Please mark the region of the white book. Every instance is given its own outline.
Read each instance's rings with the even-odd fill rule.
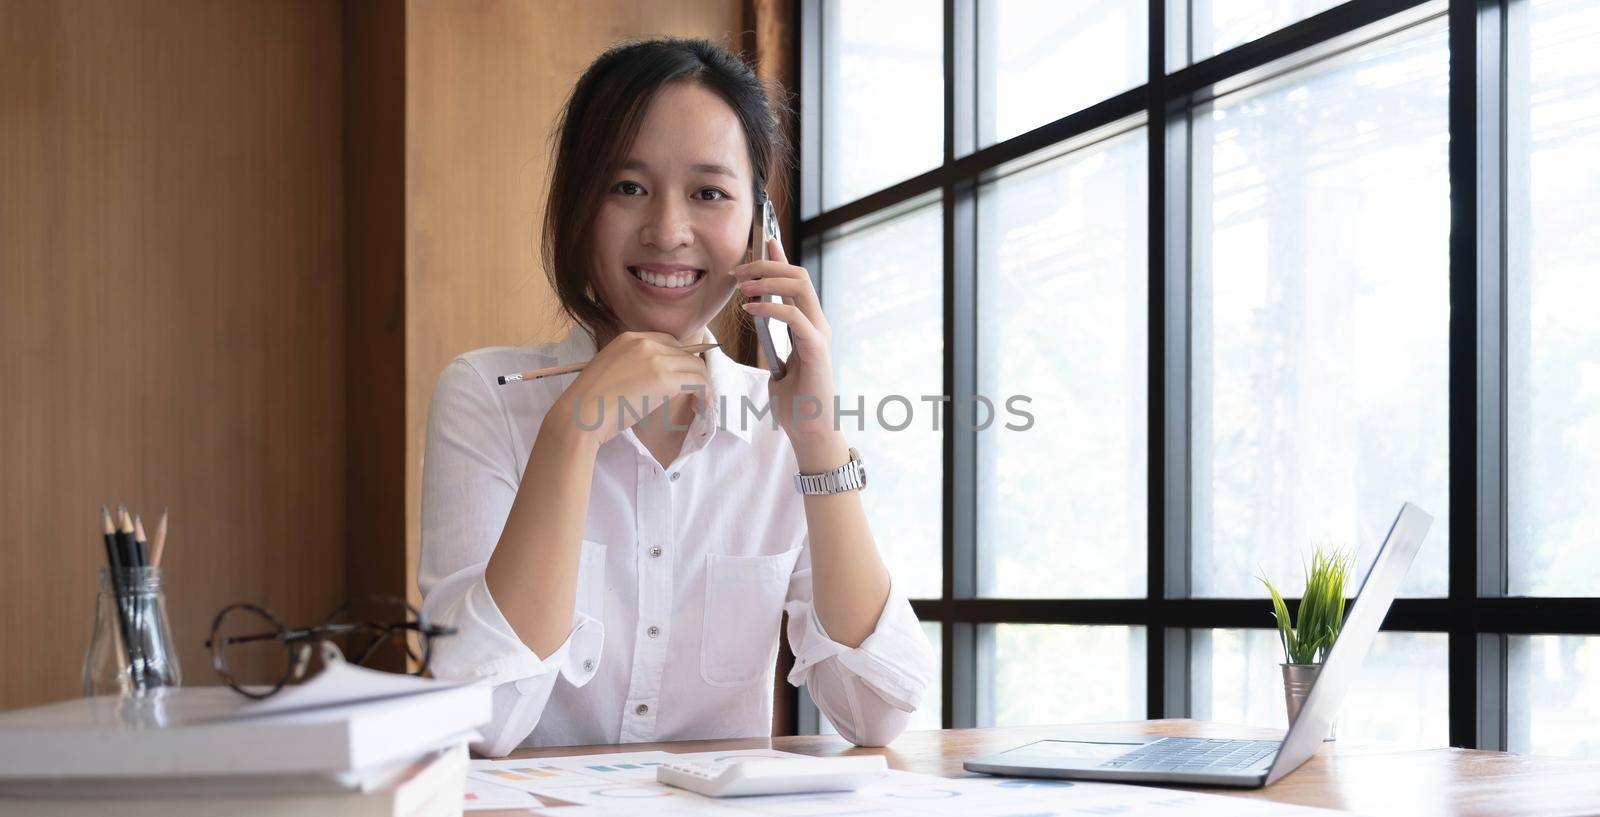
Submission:
[[[492,717],[489,686],[465,685],[373,671],[348,665],[334,665],[306,684],[257,703],[226,687],[186,687],[148,698],[98,697],[0,713],[0,784],[36,781],[152,777],[173,778],[266,775],[351,775],[417,758],[426,752],[475,736],[472,731]]]
[[[60,793],[50,796],[20,798],[0,797],[0,817],[97,817],[108,814],[117,817],[215,817],[219,815],[251,815],[255,817],[322,817],[329,814],[344,817],[454,817],[462,813],[467,755],[466,743],[459,743],[449,749],[437,751],[405,765],[387,785],[369,792],[292,793],[201,793],[178,791],[141,797],[103,797],[70,789],[68,783]]]

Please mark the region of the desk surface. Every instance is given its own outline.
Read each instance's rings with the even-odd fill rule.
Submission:
[[[1204,789],[1211,793],[1346,810],[1371,815],[1494,815],[1500,817],[1519,815],[1600,815],[1600,763],[1457,749],[1405,749],[1388,745],[1337,741],[1319,751],[1298,770],[1265,790]],[[809,736],[523,750],[510,756],[519,758],[658,749],[677,752],[766,747],[810,755],[883,754],[893,768],[948,777],[971,776],[960,767],[966,758],[1011,748],[1038,739],[1066,735],[1100,738],[1148,734],[1204,737],[1275,738],[1282,735],[1271,730],[1177,719],[1171,720],[1048,727],[1024,727],[908,732],[884,749],[860,749],[835,736]]]

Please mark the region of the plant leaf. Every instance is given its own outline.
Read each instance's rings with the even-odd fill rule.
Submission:
[[[1267,588],[1272,598],[1274,617],[1277,623],[1281,644],[1284,651],[1286,663],[1301,663],[1297,657],[1300,652],[1300,648],[1294,627],[1285,601],[1273,585],[1263,577],[1258,577]]]

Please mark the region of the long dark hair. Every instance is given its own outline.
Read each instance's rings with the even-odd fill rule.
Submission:
[[[614,334],[622,329],[616,313],[601,299],[591,280],[592,228],[610,178],[634,140],[649,103],[662,88],[673,82],[694,82],[720,96],[736,114],[746,138],[753,175],[752,201],[758,201],[769,179],[775,179],[789,169],[789,149],[783,127],[788,110],[775,84],[771,94],[752,68],[736,55],[704,39],[663,38],[618,44],[604,51],[579,78],[556,124],[556,143],[543,228],[542,252],[545,270],[564,312],[588,331]],[[734,345],[741,358],[753,358],[753,346],[742,337]],[[736,308],[742,334],[748,333],[749,315]]]

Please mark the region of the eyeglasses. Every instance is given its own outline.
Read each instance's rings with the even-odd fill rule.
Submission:
[[[213,667],[230,688],[256,700],[274,695],[286,685],[307,678],[314,657],[326,665],[328,657],[318,646],[343,641],[342,652],[358,665],[422,676],[428,670],[435,638],[456,634],[455,628],[431,625],[420,612],[402,599],[386,596],[368,596],[344,604],[319,625],[302,628],[288,628],[270,610],[245,602],[226,607],[216,615],[206,646],[211,650]]]

